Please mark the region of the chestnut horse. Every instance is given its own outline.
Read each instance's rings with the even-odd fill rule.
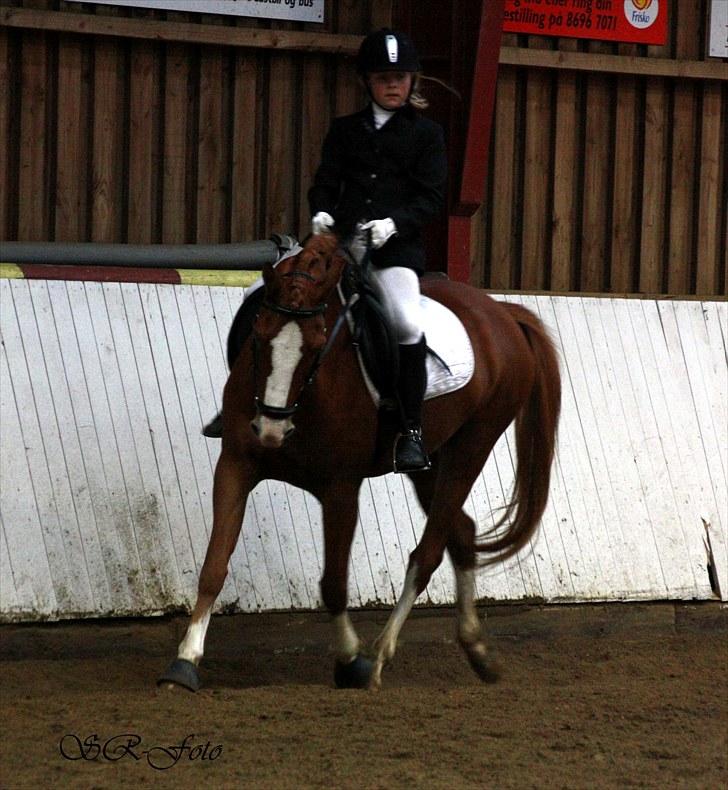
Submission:
[[[213,493],[214,525],[199,581],[198,599],[176,659],[159,682],[178,684],[194,690],[200,685],[197,670],[212,609],[226,576],[229,559],[237,542],[249,492],[262,479],[282,480],[311,492],[322,503],[326,560],[320,590],[334,626],[337,686],[379,687],[383,666],[393,658],[401,626],[447,550],[455,567],[459,640],[473,668],[484,681],[496,680],[497,669],[484,641],[474,602],[474,572],[479,558],[490,564],[516,554],[535,532],[546,505],[560,404],[560,375],[555,351],[539,319],[521,306],[497,302],[475,287],[442,279],[423,280],[423,292],[453,310],[465,326],[474,350],[475,368],[471,381],[461,389],[425,402],[422,434],[433,468],[410,475],[427,518],[423,536],[410,557],[402,594],[373,649],[373,662],[360,655],[360,643],[347,612],[347,569],[357,518],[358,494],[363,478],[391,473],[396,423],[379,413],[364,383],[335,289],[346,262],[333,235],[312,236],[299,254],[264,269],[265,296],[252,332],[236,360],[224,391],[222,451],[216,468]],[[495,528],[485,537],[477,537],[473,521],[461,508],[498,438],[515,418],[517,466],[513,498]]]

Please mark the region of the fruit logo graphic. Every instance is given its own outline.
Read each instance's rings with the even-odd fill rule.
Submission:
[[[629,24],[636,28],[642,29],[650,27],[656,20],[659,14],[659,0],[624,0],[624,13]]]

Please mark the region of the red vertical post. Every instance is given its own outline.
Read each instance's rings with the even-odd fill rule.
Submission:
[[[491,129],[501,43],[504,0],[481,0],[480,26],[475,61],[461,181],[458,201],[451,210],[448,225],[448,274],[452,280],[468,282],[470,277],[471,224],[473,216],[482,203],[487,174]]]

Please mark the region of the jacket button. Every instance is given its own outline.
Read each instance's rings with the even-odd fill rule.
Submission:
[[[372,200],[368,198],[365,201],[365,202],[367,205],[371,205],[372,204]]]
[[[370,177],[371,179],[375,179],[377,178],[377,174],[375,173],[371,173]]]

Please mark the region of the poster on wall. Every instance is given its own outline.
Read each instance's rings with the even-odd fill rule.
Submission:
[[[667,36],[667,26],[668,0],[505,0],[505,8],[503,30],[507,32],[524,33],[534,35],[568,37],[657,45],[665,44]]]
[[[709,54],[711,57],[728,58],[728,0],[711,0],[710,8],[709,47]]]
[[[284,20],[288,21],[324,23],[324,0],[74,0],[80,2],[132,7],[140,7],[166,11],[183,11],[197,13],[232,15]]]

